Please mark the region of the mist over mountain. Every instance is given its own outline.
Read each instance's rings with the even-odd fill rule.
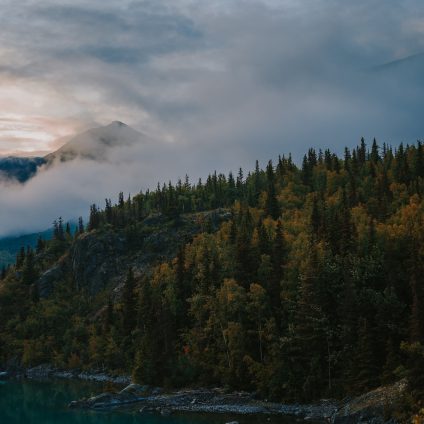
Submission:
[[[52,220],[62,215],[64,220],[71,220],[81,216],[86,217],[89,207],[94,202],[103,206],[105,198],[114,197],[120,191],[137,193],[142,189],[150,188],[156,186],[159,177],[161,182],[178,178],[177,168],[194,169],[193,165],[186,167],[184,160],[185,151],[170,143],[161,142],[146,134],[137,131],[122,122],[115,121],[107,125],[86,131],[73,137],[62,147],[43,158],[30,159],[26,158],[9,158],[4,162],[11,165],[3,173],[4,178],[0,180],[0,193],[3,205],[0,211],[0,237],[15,236],[42,231],[51,226]]]
[[[57,161],[64,162],[78,158],[99,161],[108,160],[110,149],[119,148],[124,148],[147,139],[145,135],[133,129],[124,123],[119,121],[114,121],[108,125],[88,130],[72,138],[64,145],[56,151],[48,155],[44,158],[48,164]]]
[[[91,129],[74,136],[61,147],[57,150],[43,157],[19,157],[11,156],[4,158],[0,158],[0,180],[7,180],[9,183],[13,181],[23,183],[32,178],[43,165],[53,166],[63,162],[79,159],[98,161],[106,161],[110,156],[111,149],[120,149],[131,146],[138,142],[146,142],[149,137],[133,129],[124,123],[119,121],[113,121],[108,125]]]

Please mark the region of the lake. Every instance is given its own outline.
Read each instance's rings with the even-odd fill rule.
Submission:
[[[67,406],[70,401],[102,392],[102,387],[91,383],[64,380],[52,381],[0,381],[0,424],[11,424],[132,424],[136,423],[151,424],[224,424],[235,419],[241,424],[278,423],[291,424],[299,421],[280,417],[273,417],[268,421],[266,416],[254,417],[198,414],[173,415],[165,418],[159,415],[146,413],[142,414],[136,411],[115,412],[103,412],[69,409]]]

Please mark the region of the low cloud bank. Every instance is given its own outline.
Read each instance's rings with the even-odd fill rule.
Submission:
[[[141,188],[155,187],[156,182],[183,177],[186,172],[194,179],[216,169],[227,172],[241,167],[250,169],[257,158],[262,163],[290,151],[298,162],[309,146],[343,152],[344,146],[354,147],[362,135],[370,142],[374,136],[381,143],[413,142],[424,137],[422,88],[424,83],[424,3],[417,0],[401,2],[330,0],[293,1],[261,0],[233,0],[208,2],[177,0],[171,4],[164,0],[138,2],[89,0],[58,3],[51,0],[27,2],[22,6],[8,0],[2,7],[8,18],[2,28],[0,53],[3,59],[0,68],[0,106],[10,114],[0,120],[0,144],[8,151],[29,150],[29,134],[36,134],[39,140],[33,150],[53,150],[49,135],[64,136],[85,128],[120,120],[145,133],[152,134],[160,141],[147,147],[115,151],[109,163],[76,161],[42,172],[24,186],[1,185],[0,234],[43,228],[59,215],[67,219],[87,212],[90,202],[100,203],[120,191],[135,193]]]

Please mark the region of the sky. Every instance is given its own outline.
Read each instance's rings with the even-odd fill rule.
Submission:
[[[262,162],[290,151],[298,162],[309,146],[342,152],[345,146],[353,147],[363,135],[368,142],[375,136],[379,143],[413,142],[424,136],[422,113],[424,102],[424,2],[417,0],[348,0],[148,0],[144,1],[114,0],[0,0],[0,155],[42,155],[56,149],[72,134],[116,120],[122,121],[156,140],[156,149],[134,151],[134,166],[125,178],[113,169],[96,170],[106,178],[87,188],[86,180],[77,179],[87,190],[81,200],[57,184],[57,192],[74,199],[66,205],[71,215],[87,206],[88,198],[93,200],[118,188],[129,192],[189,173],[195,178],[215,169],[226,171],[240,167],[252,168],[256,158]],[[42,225],[43,216],[59,213],[48,194],[52,178],[40,175],[25,187],[0,186],[0,194],[8,206],[2,214],[6,221],[0,233],[19,230],[8,218],[15,214],[28,221],[26,230]],[[26,207],[34,209],[34,196],[52,209],[41,208],[32,218],[18,211]],[[92,176],[95,166],[88,166],[80,175]]]

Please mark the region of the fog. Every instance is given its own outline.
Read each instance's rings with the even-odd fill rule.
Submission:
[[[256,158],[262,163],[290,151],[298,162],[309,146],[329,148],[341,153],[345,145],[353,147],[362,136],[395,145],[402,141],[411,143],[423,137],[424,21],[424,4],[417,0],[396,1],[370,0],[348,1],[316,0],[298,1],[235,0],[203,2],[194,0],[116,1],[23,1],[4,0],[1,12],[8,16],[0,32],[0,103],[3,114],[0,118],[0,153],[50,151],[59,146],[55,139],[118,119],[153,138],[154,142],[115,150],[107,162],[75,161],[41,172],[24,186],[1,184],[0,193],[2,199],[0,234],[43,229],[59,214],[67,219],[86,214],[90,203],[104,203],[104,197],[115,197],[119,191],[134,193],[162,182],[189,174],[194,180],[214,170],[223,171],[252,168]]]

